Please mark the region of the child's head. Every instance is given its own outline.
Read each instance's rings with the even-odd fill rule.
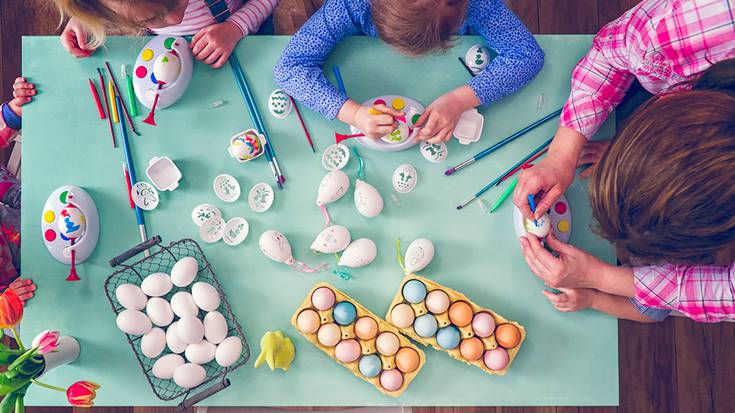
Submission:
[[[464,21],[469,0],[406,0],[402,1],[384,0],[371,0],[372,18],[381,39],[401,52],[411,56],[417,56],[431,52],[445,50],[449,48],[454,35]]]

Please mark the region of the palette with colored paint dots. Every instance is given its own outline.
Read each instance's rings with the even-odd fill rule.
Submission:
[[[391,304],[386,319],[403,333],[422,344],[445,352],[455,359],[478,367],[489,374],[498,375],[506,375],[526,336],[525,327],[514,321],[510,321],[491,310],[478,306],[461,293],[420,276],[408,274],[403,280]]]
[[[133,71],[133,84],[136,97],[145,107],[152,108],[159,83],[154,74],[154,64],[160,58],[179,59],[180,69],[177,77],[172,81],[161,86],[156,109],[162,109],[172,105],[181,98],[188,86],[192,76],[193,62],[192,55],[187,42],[183,37],[160,35],[152,38],[143,48],[137,57]]]
[[[419,372],[425,363],[425,354],[392,326],[368,310],[350,297],[326,283],[322,282],[315,285],[291,318],[291,322],[306,339],[331,357],[358,377],[372,384],[384,394],[394,397],[400,396]]]
[[[395,131],[378,139],[373,139],[368,137],[362,136],[355,138],[365,147],[376,150],[389,152],[405,150],[415,145],[419,142],[414,138],[417,130],[413,126],[423,113],[425,109],[423,105],[414,99],[397,95],[382,95],[363,102],[363,106],[369,106],[384,105],[405,113],[405,116],[396,119],[398,127]],[[358,134],[363,133],[353,126],[351,126],[351,134]]]
[[[572,230],[572,216],[569,202],[563,194],[553,205],[548,212],[548,216],[550,219],[550,226],[553,231],[556,238],[565,243],[569,242]],[[525,236],[528,232],[526,226],[525,220],[518,208],[514,207],[513,219],[515,232],[518,237]],[[543,224],[539,221],[539,225]]]
[[[75,262],[80,263],[86,260],[95,249],[99,236],[99,217],[95,203],[86,191],[76,186],[65,185],[56,189],[48,198],[44,205],[41,220],[41,230],[44,243],[53,257],[60,262],[66,264],[72,264],[72,248],[75,252]]]

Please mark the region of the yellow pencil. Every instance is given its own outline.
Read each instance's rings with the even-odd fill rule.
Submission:
[[[110,97],[110,104],[111,108],[110,110],[112,113],[112,118],[115,123],[119,123],[119,119],[117,111],[117,107],[115,99],[115,93],[113,84],[111,80],[108,80],[108,93]]]

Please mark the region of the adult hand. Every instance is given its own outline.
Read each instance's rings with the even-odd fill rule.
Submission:
[[[604,140],[600,141],[588,141],[585,145],[578,162],[577,166],[590,165],[578,174],[581,179],[586,179],[590,177],[594,171],[594,169],[599,161],[607,150],[612,142],[612,140]]]
[[[202,29],[193,36],[190,47],[195,58],[214,68],[220,68],[225,64],[237,43],[243,36],[239,28],[233,23],[229,21],[224,21],[226,22],[213,24]]]
[[[558,311],[563,312],[576,312],[591,307],[595,297],[598,293],[598,290],[583,288],[559,288],[560,293],[556,294],[545,290],[542,291],[543,294]]]
[[[573,181],[575,168],[575,164],[564,159],[558,159],[553,156],[549,155],[534,166],[521,171],[517,185],[513,195],[513,202],[520,210],[524,217],[531,219],[538,219],[545,213],[568,188]],[[535,214],[531,211],[527,195],[534,195],[536,204]]]
[[[420,128],[417,134],[417,139],[421,140],[425,140],[430,143],[435,144],[449,140],[452,136],[454,130],[462,113],[465,109],[462,100],[453,92],[449,92],[439,97],[428,106],[425,111],[415,124],[415,128]]]
[[[24,303],[35,295],[36,286],[31,279],[16,278],[9,286]]]
[[[546,238],[547,245],[558,254],[558,257],[546,250],[539,239],[532,235],[528,235],[520,238],[522,252],[527,263],[532,272],[544,281],[546,285],[555,288],[596,288],[605,264],[590,254],[558,240],[552,230]]]
[[[8,104],[11,110],[18,116],[22,116],[22,106],[30,102],[36,93],[35,85],[26,81],[28,80],[23,77],[17,77],[13,85],[13,99]]]
[[[69,53],[78,58],[84,58],[89,57],[96,51],[88,45],[88,35],[86,30],[82,24],[72,17],[69,20],[60,37],[61,44]]]

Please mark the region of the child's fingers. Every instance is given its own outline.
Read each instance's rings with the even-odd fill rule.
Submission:
[[[14,88],[15,86],[15,85],[20,83],[24,83],[26,82],[26,78],[24,77],[17,77],[14,82]]]
[[[582,179],[587,179],[591,176],[595,169],[595,165],[590,165],[579,173],[579,178]]]
[[[405,116],[405,113],[394,109],[382,104],[378,105],[375,105],[374,108],[380,112],[390,115],[393,117]]]
[[[19,98],[32,96],[36,94],[36,90],[31,88],[18,88],[20,89],[16,89],[13,91],[13,95],[15,98]]]
[[[35,89],[35,85],[34,84],[23,81],[24,82],[18,82],[14,83],[13,88],[14,90],[29,89]]]
[[[209,57],[215,50],[214,46],[210,45],[212,44],[207,44],[199,53],[195,55],[198,60],[203,61]]]
[[[383,114],[379,115],[371,115],[375,117],[371,118],[374,120],[377,125],[394,125],[395,123],[395,119],[391,116],[387,114]]]
[[[192,39],[190,43],[190,47],[193,51],[193,53],[196,53],[196,48],[198,44],[201,39],[206,33],[204,29],[203,29],[199,31],[192,37]],[[198,49],[201,50],[201,47]]]
[[[375,137],[381,137],[386,135],[389,134],[395,130],[395,129],[394,125],[387,126],[381,125],[373,129],[373,133],[377,136]]]
[[[35,293],[33,292],[27,292],[29,293],[19,294],[18,295],[19,299],[24,302],[34,297]]]
[[[196,38],[202,31],[200,31],[195,35],[195,39],[192,40],[191,46],[192,50],[192,54],[196,56],[200,54],[209,44],[203,36],[203,35],[198,38]]]
[[[219,50],[215,49],[207,58],[203,60],[203,63],[210,65],[217,61],[221,56],[222,54],[221,50]]]
[[[16,294],[20,296],[21,295],[30,293],[31,295],[36,290],[36,286],[32,284],[30,285],[26,285],[15,287],[14,286],[13,290]]]

